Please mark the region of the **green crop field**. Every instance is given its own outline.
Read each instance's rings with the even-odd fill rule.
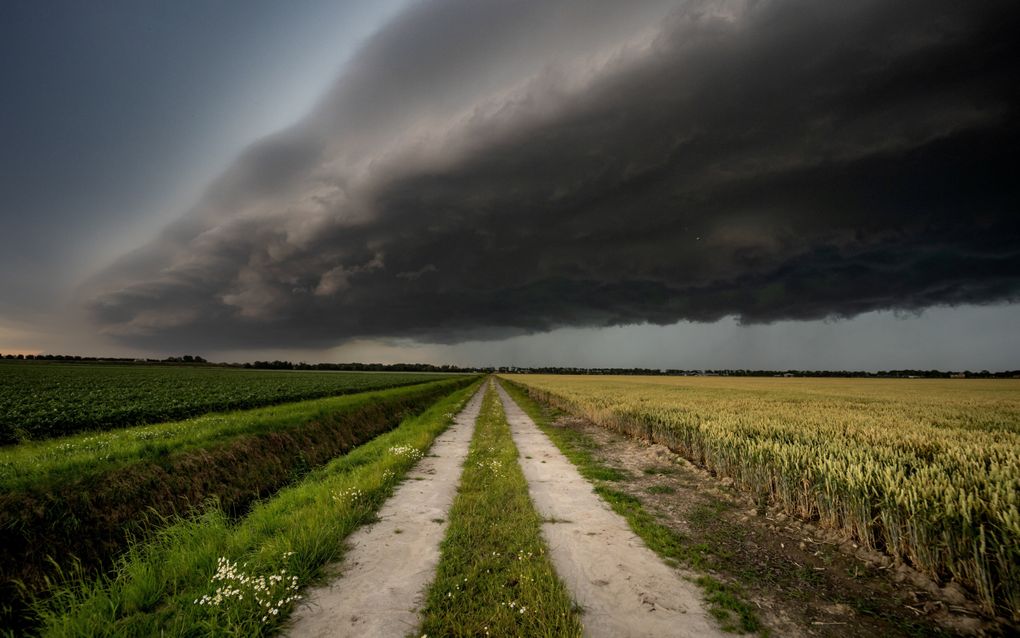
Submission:
[[[251,506],[320,467],[370,441],[471,383],[475,377],[465,375],[320,374],[325,377],[371,380],[418,380],[401,386],[250,409],[211,413],[188,419],[25,442],[0,448],[0,615],[0,636],[7,630],[21,631],[33,623],[25,613],[31,600],[62,580],[61,573],[90,578],[114,566],[118,556],[134,543],[148,537],[169,522],[205,511],[221,512],[229,519],[246,514]]]
[[[443,377],[438,373],[290,371],[270,371],[229,368],[143,365],[77,364],[0,362],[0,444],[62,436],[89,430],[97,430],[180,419],[208,412],[258,407],[273,404],[418,383]]]
[[[0,447],[0,490],[7,492],[71,481],[142,461],[165,459],[169,456],[230,441],[239,437],[273,433],[281,434],[293,428],[367,406],[428,391],[431,386],[444,387],[457,380],[441,376],[421,383],[293,402],[257,408],[207,413],[186,419],[119,428],[101,432],[85,432]]]
[[[988,610],[1020,618],[1020,383],[1012,380],[906,380],[637,377],[511,375],[507,377],[539,397],[606,427],[663,444],[720,475],[732,477],[738,486],[790,513],[850,535],[866,547],[879,549],[903,560],[941,581],[953,579],[972,589]]]
[[[295,604],[295,595],[307,584],[322,581],[324,567],[340,559],[347,549],[344,538],[360,525],[370,520],[405,474],[428,450],[434,438],[449,426],[454,416],[478,388],[478,382],[447,394],[422,413],[405,419],[400,426],[338,457],[255,506],[244,517],[234,521],[215,508],[196,518],[180,519],[160,532],[151,542],[133,545],[110,577],[65,582],[54,596],[37,604],[40,636],[253,636],[274,634]]]

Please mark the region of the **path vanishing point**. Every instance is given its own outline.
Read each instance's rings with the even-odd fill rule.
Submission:
[[[595,494],[591,485],[501,387],[496,384],[536,511],[545,521],[541,530],[554,566],[575,601],[583,608],[584,635],[593,638],[724,637],[704,608],[699,588],[666,564],[635,535],[626,522]],[[434,441],[429,453],[411,471],[379,512],[379,521],[358,529],[348,540],[350,548],[342,561],[327,571],[336,577],[326,585],[309,590],[295,611],[287,634],[292,638],[397,638],[414,634],[420,622],[419,613],[439,561],[440,546],[486,388],[482,386],[456,417],[452,426]]]

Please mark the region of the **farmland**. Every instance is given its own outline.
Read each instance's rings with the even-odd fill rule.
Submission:
[[[351,411],[374,401],[385,401],[414,392],[409,386],[294,402],[254,409],[210,413],[182,420],[83,433],[8,446],[0,448],[0,488],[11,489],[75,479],[146,460],[157,459],[195,449],[205,448],[243,436],[282,432],[318,419]],[[445,380],[433,378],[432,383]]]
[[[235,522],[216,509],[196,519],[182,520],[163,530],[153,542],[132,547],[111,581],[71,583],[41,607],[43,635],[62,636],[110,635],[139,636],[164,635],[265,635],[273,632],[294,606],[294,593],[322,576],[323,567],[343,556],[345,537],[371,518],[405,473],[428,449],[433,439],[449,425],[453,416],[477,388],[477,384],[444,397],[419,416],[406,419],[401,426],[334,460],[257,506],[244,518]],[[256,587],[260,581],[271,584],[263,590]]]
[[[718,519],[722,510],[711,494],[722,482],[753,516],[756,504],[808,521],[838,543],[856,543],[938,583],[964,584],[967,611],[989,628],[1016,618],[1020,537],[1017,496],[1020,491],[1020,384],[1009,381],[711,378],[502,375],[509,395],[471,375],[364,375],[416,380],[404,385],[22,442],[0,448],[0,630],[47,635],[272,635],[287,627],[353,626],[375,602],[381,581],[403,584],[412,572],[421,580],[390,624],[419,627],[417,634],[625,635],[632,625],[657,635],[710,636],[729,631],[766,634],[792,627],[842,626],[855,617],[855,635],[940,635],[933,619],[901,618],[892,602],[872,621],[868,597],[885,596],[887,581],[856,581],[853,557],[811,560],[802,582],[747,557],[742,548],[774,534],[758,522],[729,517],[723,541],[701,530],[697,517]],[[780,625],[764,601],[809,608],[796,592],[817,588],[823,577],[829,590],[852,578],[863,602],[851,612],[807,612]],[[690,460],[706,478],[690,488],[702,505],[676,528],[664,514],[664,500],[691,479],[675,454],[672,462],[637,440],[658,442]],[[653,454],[636,464],[621,457],[612,437]],[[198,368],[136,368],[172,382]],[[647,600],[668,601],[683,613],[664,606],[648,619]],[[430,556],[437,562],[410,567],[400,556]],[[790,557],[779,538],[772,544],[776,563]],[[354,572],[347,556],[365,570],[361,579],[341,580]],[[447,504],[435,509],[439,489],[450,489]],[[331,610],[342,615],[309,620],[309,614]]]
[[[176,420],[208,412],[248,408],[417,383],[438,378],[436,373],[367,373],[240,370],[234,368],[133,365],[34,363],[0,361],[0,444],[62,436],[78,432]]]
[[[1018,618],[1020,608],[1020,384],[1010,381],[844,380],[612,377],[511,375],[507,378],[524,386],[534,396],[590,419],[604,427],[664,444],[699,465],[730,479],[761,501],[843,533],[867,547],[879,549],[942,581],[956,580],[974,592],[988,611]]]
[[[245,515],[252,504],[383,433],[471,382],[470,376],[418,375],[425,383],[225,413],[212,413],[182,421],[122,428],[0,447],[0,573],[5,601],[4,622],[19,624],[25,601],[14,595],[13,578],[25,584],[30,592],[40,592],[59,570],[74,567],[88,577],[111,565],[131,542],[146,538],[179,516],[189,516],[204,510],[219,512],[229,520]]]

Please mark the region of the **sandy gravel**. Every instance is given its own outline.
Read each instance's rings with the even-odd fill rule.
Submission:
[[[447,527],[446,519],[454,498],[485,389],[484,385],[457,416],[453,425],[435,440],[428,456],[418,463],[379,512],[380,522],[356,530],[348,539],[351,547],[343,562],[329,570],[339,572],[339,577],[327,585],[307,591],[303,603],[294,613],[287,635],[297,638],[342,637],[399,637],[415,630],[419,623],[418,612],[423,602],[426,588],[433,578],[439,558],[439,546]]]
[[[542,528],[555,568],[576,601],[584,607],[584,635],[594,638],[657,637],[699,637],[724,636],[704,608],[700,588],[680,577],[676,570],[666,565],[632,532],[624,519],[612,511],[593,491],[592,486],[500,387],[499,392],[520,456],[520,463],[529,485],[530,494],[540,516],[548,520]]]

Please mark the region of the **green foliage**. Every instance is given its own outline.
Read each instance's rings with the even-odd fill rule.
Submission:
[[[147,538],[171,516],[200,510],[213,500],[228,517],[241,516],[256,499],[266,497],[347,451],[396,426],[410,414],[418,414],[442,397],[472,382],[468,376],[349,396],[328,398],[196,419],[209,427],[173,428],[174,423],[141,428],[178,436],[165,439],[158,448],[136,440],[129,427],[85,439],[107,441],[99,457],[87,446],[78,448],[61,439],[11,447],[24,471],[14,473],[14,488],[0,492],[0,597],[11,604],[0,607],[0,628],[32,624],[24,612],[25,595],[47,591],[54,572],[76,566],[84,576],[109,567],[131,542]],[[34,460],[26,453],[41,447],[57,455]],[[17,592],[11,587],[12,580],[25,585]]]
[[[43,621],[42,636],[203,636],[207,635],[246,636],[268,635],[277,631],[295,604],[294,592],[322,577],[323,567],[342,558],[345,538],[360,525],[371,520],[407,470],[415,464],[419,455],[405,453],[408,447],[424,453],[478,387],[476,383],[436,403],[423,414],[406,420],[401,426],[310,473],[304,480],[256,506],[248,516],[235,524],[216,509],[197,519],[182,520],[163,529],[152,542],[135,545],[119,564],[113,577],[67,583],[55,596],[37,605]],[[228,593],[239,588],[241,595]]]
[[[101,430],[181,419],[208,412],[251,408],[287,402],[366,391],[423,382],[445,376],[432,373],[397,373],[270,371],[212,367],[88,364],[0,361],[0,444],[62,436],[88,430]]]
[[[706,591],[706,599],[710,605],[710,611],[714,617],[718,619],[723,629],[727,631],[740,632],[760,632],[762,628],[753,609],[743,599],[739,589],[734,586],[722,582],[710,576],[701,576],[696,581]]]
[[[517,461],[518,454],[497,395],[490,389],[485,397],[461,481],[460,489],[450,514],[450,526],[442,546],[442,554],[435,581],[429,591],[421,634],[432,636],[581,636],[581,627],[577,612],[565,588],[555,573],[540,534],[540,520],[529,498],[527,484]]]
[[[104,432],[84,433],[0,448],[0,488],[11,491],[44,483],[64,482],[107,471],[117,466],[166,457],[192,448],[205,447],[241,436],[276,432],[352,410],[374,401],[385,401],[416,392],[424,386],[417,382],[414,387],[407,386],[290,403],[254,409],[212,413],[185,420],[116,429]],[[442,384],[452,378],[446,376],[422,375],[430,385]]]

